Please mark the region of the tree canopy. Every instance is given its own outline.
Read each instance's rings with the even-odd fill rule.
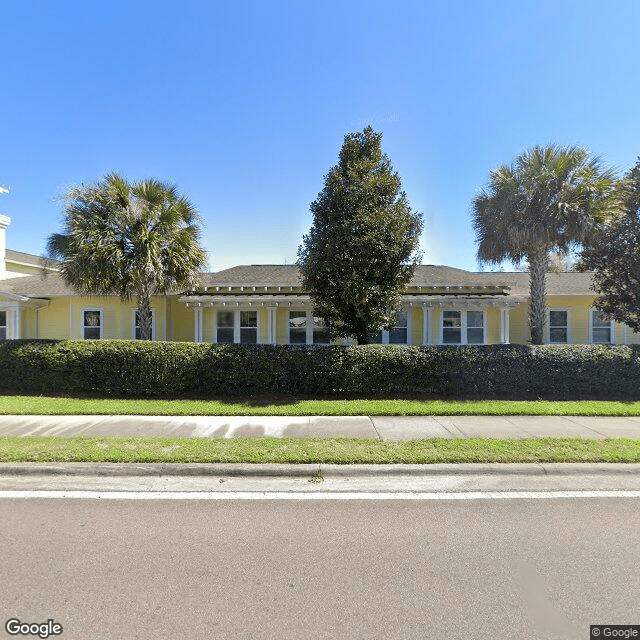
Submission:
[[[640,157],[635,166],[628,173],[622,183],[624,198],[624,210],[622,215],[602,227],[585,246],[581,253],[580,268],[593,271],[593,288],[599,295],[593,305],[612,319],[626,324],[636,332],[640,332]]]
[[[333,335],[344,337],[354,336],[360,344],[368,343],[373,332],[392,325],[400,303],[402,293],[413,274],[414,267],[421,259],[418,244],[422,226],[422,215],[413,212],[401,187],[401,181],[381,147],[381,135],[368,126],[361,132],[346,134],[340,153],[338,164],[330,169],[324,180],[324,187],[310,207],[313,217],[313,224],[297,253],[303,287],[310,293],[314,306],[314,314],[323,318],[328,324]]]
[[[72,187],[64,197],[64,232],[50,235],[47,245],[49,258],[60,260],[60,273],[65,282],[78,292],[91,295],[117,294],[124,300],[137,299],[141,339],[151,339],[150,299],[152,295],[163,294],[173,290],[185,290],[195,286],[197,274],[206,263],[206,254],[199,244],[199,216],[190,201],[178,193],[176,186],[152,179],[131,183],[118,174],[112,173],[99,182]]]
[[[518,156],[511,165],[503,165],[490,172],[488,186],[473,199],[473,222],[478,248],[477,256],[481,263],[498,264],[505,260],[516,262],[527,261],[530,278],[530,314],[531,340],[535,345],[543,342],[546,319],[546,275],[549,270],[550,253],[555,250],[566,252],[583,242],[594,230],[598,222],[616,215],[620,208],[616,187],[617,183],[614,173],[602,167],[600,160],[581,147],[551,145],[546,147],[535,146]]]

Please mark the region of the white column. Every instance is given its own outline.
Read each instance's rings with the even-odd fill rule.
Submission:
[[[277,337],[276,326],[276,308],[272,307],[268,307],[268,336],[267,338],[268,344],[275,345]]]
[[[19,307],[14,310],[14,320],[13,339],[21,339],[21,311]]]
[[[501,344],[509,344],[510,340],[509,331],[509,308],[502,308],[500,315],[500,340]]]
[[[240,312],[237,308],[234,311],[234,343],[238,344],[241,343],[240,319]],[[236,302],[236,307],[238,306]]]
[[[194,310],[194,338],[195,342],[199,343],[203,341],[203,311],[202,307],[195,307]]]
[[[307,310],[306,315],[306,345],[312,345],[313,343],[314,316],[313,309]]]
[[[412,311],[413,305],[410,303],[407,308],[407,340],[406,344],[408,345],[412,344]]]
[[[422,344],[427,345],[432,344],[431,333],[431,308],[429,307],[423,306],[423,339]]]

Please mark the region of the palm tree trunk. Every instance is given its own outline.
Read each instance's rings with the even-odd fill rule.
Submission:
[[[152,320],[150,304],[150,298],[148,294],[144,293],[138,297],[138,308],[140,332],[140,336],[141,340],[150,340],[152,337]]]
[[[531,343],[538,345],[543,344],[545,323],[546,323],[546,277],[549,265],[549,255],[547,250],[539,250],[528,255],[530,282],[530,311]]]

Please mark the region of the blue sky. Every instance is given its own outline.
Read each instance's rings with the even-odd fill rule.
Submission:
[[[3,4],[0,32],[0,183],[10,187],[10,194],[0,194],[0,212],[12,217],[8,247],[41,255],[48,235],[61,229],[61,196],[70,185],[94,181],[115,170],[134,180],[149,176],[171,181],[194,202],[203,219],[203,241],[212,271],[238,264],[295,262],[300,240],[312,223],[309,206],[323,186],[323,177],[336,162],[344,135],[371,125],[383,134],[383,147],[400,175],[412,207],[424,215],[423,262],[476,270],[474,234],[470,222],[470,202],[493,169],[534,144],[582,144],[623,173],[640,155],[639,97],[640,1],[628,0],[455,1],[349,1],[130,1],[89,2],[35,0]]]

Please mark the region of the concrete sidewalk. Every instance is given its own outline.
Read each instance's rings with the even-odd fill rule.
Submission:
[[[0,416],[0,435],[39,436],[137,436],[247,438],[274,437],[330,437],[366,438],[393,441],[433,438],[531,438],[535,437],[640,438],[640,417],[522,416],[331,416],[308,416],[304,417],[278,416],[6,416]]]

